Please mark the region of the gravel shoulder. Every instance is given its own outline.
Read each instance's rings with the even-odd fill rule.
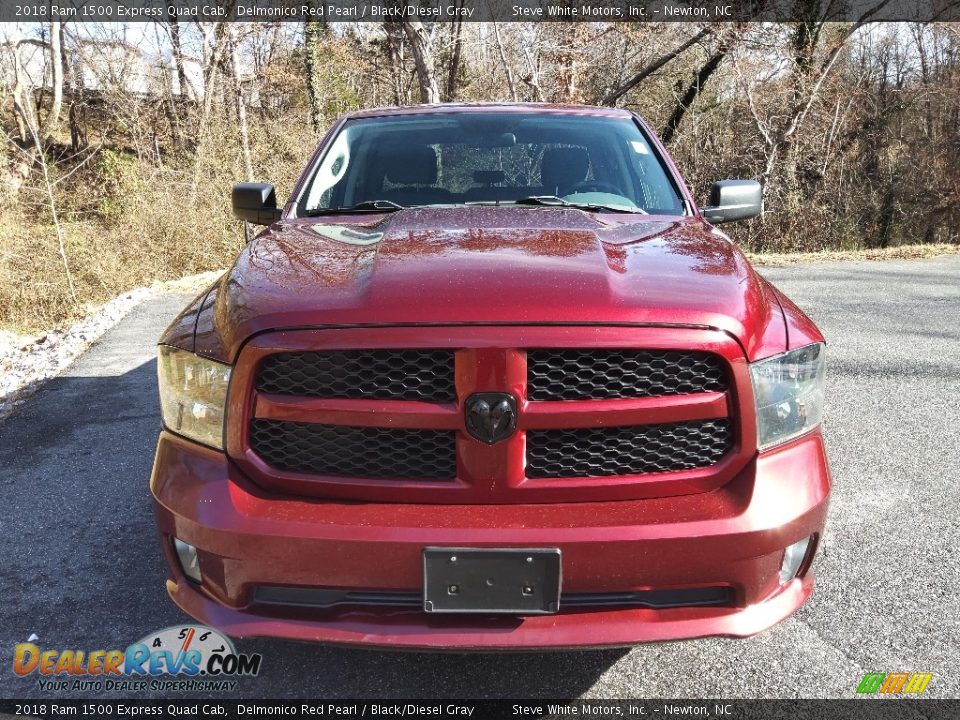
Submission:
[[[798,614],[769,631],[748,640],[708,639],[603,652],[505,655],[396,654],[263,640],[239,642],[241,650],[264,654],[262,676],[243,684],[238,694],[255,697],[711,697],[851,697],[864,672],[934,672],[927,697],[960,697],[960,568],[955,559],[960,540],[960,403],[956,402],[960,358],[960,255],[925,260],[829,263],[760,269],[813,317],[828,338],[828,409],[824,427],[836,481],[823,551],[815,565],[818,581],[814,597]],[[0,424],[0,489],[3,529],[18,541],[0,547],[0,696],[43,697],[34,680],[17,679],[10,671],[13,646],[35,632],[44,646],[83,649],[121,647],[151,631],[185,620],[166,597],[147,484],[158,427],[154,351],[155,338],[192,295],[164,293],[136,307],[58,377],[45,384],[15,415]]]
[[[9,415],[46,381],[62,372],[94,342],[135,307],[160,295],[181,292],[199,293],[221,275],[223,271],[212,271],[133,290],[119,295],[110,301],[89,311],[86,316],[67,327],[55,328],[36,334],[22,334],[0,329],[0,420]]]

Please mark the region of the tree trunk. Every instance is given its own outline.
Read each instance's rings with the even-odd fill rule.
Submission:
[[[624,95],[650,75],[655,72],[693,45],[714,32],[711,28],[705,28],[675,49],[659,58],[646,66],[629,80],[611,92],[603,99],[602,104],[612,106]]]
[[[76,154],[87,146],[87,136],[83,126],[81,112],[85,99],[82,84],[82,79],[78,78],[79,73],[69,52],[62,52],[65,81],[65,100],[67,107],[67,119],[70,136],[71,150]],[[61,42],[61,47],[65,48],[65,43]]]
[[[845,27],[840,36],[836,39],[832,48],[821,63],[816,73],[810,72],[806,79],[809,88],[805,88],[805,95],[798,98],[778,133],[771,135],[766,165],[762,178],[764,196],[768,195],[777,184],[777,165],[781,157],[790,159],[794,136],[803,124],[825,81],[832,71],[847,42],[858,29],[868,23],[872,17],[888,4],[891,0],[880,0],[878,3],[863,13],[857,21]]]
[[[17,119],[21,142],[28,144],[39,136],[38,123],[34,106],[32,88],[25,73],[20,52],[23,42],[15,45],[12,50],[15,82],[12,94],[15,114]]]
[[[58,21],[50,21],[49,26],[50,38],[49,43],[51,70],[51,79],[53,87],[53,95],[50,110],[46,118],[42,129],[39,135],[41,142],[47,138],[56,128],[59,121],[62,107],[64,82],[62,43],[63,24]]]
[[[398,23],[385,22],[382,27],[384,34],[384,49],[390,64],[391,89],[393,94],[393,104],[398,106],[406,104],[403,82],[404,53],[403,30],[398,29]]]
[[[318,135],[322,132],[325,121],[322,81],[320,69],[320,61],[322,49],[322,42],[326,29],[326,24],[318,20],[307,20],[305,24],[304,58],[308,92],[311,111],[311,122],[314,133]]]
[[[459,74],[462,56],[462,20],[459,14],[455,20],[453,50],[450,62],[446,87],[445,100],[449,102],[456,99]],[[458,0],[457,7],[462,9],[464,0]]]
[[[570,23],[558,28],[552,37],[552,49],[548,56],[555,66],[553,87],[550,100],[559,103],[582,103],[579,86],[579,61],[581,50],[589,43],[587,23]],[[552,23],[549,29],[553,30]]]
[[[179,91],[178,95],[183,102],[191,99],[190,86],[186,74],[183,56],[179,25],[176,19],[169,19],[167,23],[168,34],[170,38],[172,54],[178,81]],[[167,7],[171,8],[175,7],[173,0],[167,0]]]
[[[425,104],[434,104],[440,102],[440,93],[435,73],[432,46],[429,34],[422,22],[416,21],[403,21],[402,25],[410,43],[415,63],[419,85],[421,102]]]
[[[530,88],[530,99],[535,102],[541,102],[543,99],[543,93],[541,79],[542,64],[538,46],[541,37],[540,32],[540,28],[537,28],[537,33],[534,38],[534,41],[528,45],[524,43],[523,50],[529,71],[527,75],[521,77],[521,81]]]
[[[195,203],[198,195],[205,144],[219,69],[220,68],[227,23],[223,22],[214,22],[209,24],[209,28],[199,25],[203,33],[204,57],[203,103],[196,136],[196,148],[194,162],[194,168],[189,203],[192,207]]]
[[[717,69],[727,53],[728,48],[724,45],[702,66],[682,97],[677,104],[661,135],[664,143],[669,143],[675,135],[687,111],[698,97],[704,86]]]
[[[241,153],[247,182],[254,182],[254,177],[250,149],[249,132],[247,120],[246,106],[240,74],[240,67],[237,50],[237,44],[238,36],[236,23],[229,23],[230,33],[230,53],[231,73],[233,77],[237,122]]]
[[[76,153],[83,149],[88,143],[86,134],[83,129],[80,119],[76,98],[69,103],[68,116],[69,126],[71,137],[71,149]]]
[[[501,62],[503,66],[511,99],[516,103],[519,99],[513,72],[510,64],[507,59],[505,51],[499,31],[499,27],[497,22],[492,22],[495,40]]]
[[[181,108],[186,108],[192,99],[192,95],[184,64],[179,25],[176,19],[168,19],[165,25],[170,40],[171,50],[177,81],[177,93],[174,92],[172,78],[168,84],[169,88],[169,115],[172,135],[175,144],[181,147],[184,143],[183,119],[181,115]],[[170,12],[174,6],[174,0],[166,0],[166,6]]]

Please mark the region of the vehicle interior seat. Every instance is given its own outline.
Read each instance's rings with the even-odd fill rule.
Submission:
[[[381,158],[384,165],[384,179],[395,187],[382,191],[381,198],[403,205],[440,204],[452,202],[453,194],[449,191],[436,185],[438,178],[438,160],[436,150],[428,145],[414,145],[414,146],[391,148]]]
[[[569,193],[569,189],[576,184],[585,180],[589,170],[589,157],[587,152],[584,148],[576,147],[555,147],[544,150],[542,157],[540,171],[542,186],[537,194],[562,196]]]

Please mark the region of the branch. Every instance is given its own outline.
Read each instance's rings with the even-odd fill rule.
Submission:
[[[618,88],[608,94],[602,101],[603,105],[613,106],[619,99],[650,75],[661,68],[693,45],[714,33],[713,28],[707,27],[683,43],[672,51],[662,56],[642,69],[629,80]]]
[[[67,179],[87,164],[88,164],[91,159],[97,155],[104,145],[104,140],[101,136],[101,142],[94,148],[92,148],[87,156],[66,173],[52,182],[53,186],[55,187]],[[71,160],[77,156],[72,156]]]
[[[822,65],[817,79],[804,103],[796,109],[790,123],[781,138],[781,142],[788,139],[798,130],[816,99],[823,84],[827,77],[831,72],[848,40],[857,30],[868,22],[870,18],[881,10],[891,0],[884,0],[864,13],[854,24],[850,26],[825,59]]]
[[[761,134],[765,142],[768,147],[774,144],[773,140],[766,125],[762,121],[757,110],[750,83],[748,81],[745,85],[745,92],[747,99],[749,109],[758,130]]]
[[[722,46],[701,68],[682,97],[677,103],[671,116],[661,134],[663,142],[667,144],[671,141],[687,111],[698,97],[703,87],[719,66],[729,50],[726,46]]]

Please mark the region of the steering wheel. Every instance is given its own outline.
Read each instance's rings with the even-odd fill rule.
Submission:
[[[620,189],[610,183],[594,180],[583,180],[567,188],[566,195],[590,192],[599,192],[626,197]]]

